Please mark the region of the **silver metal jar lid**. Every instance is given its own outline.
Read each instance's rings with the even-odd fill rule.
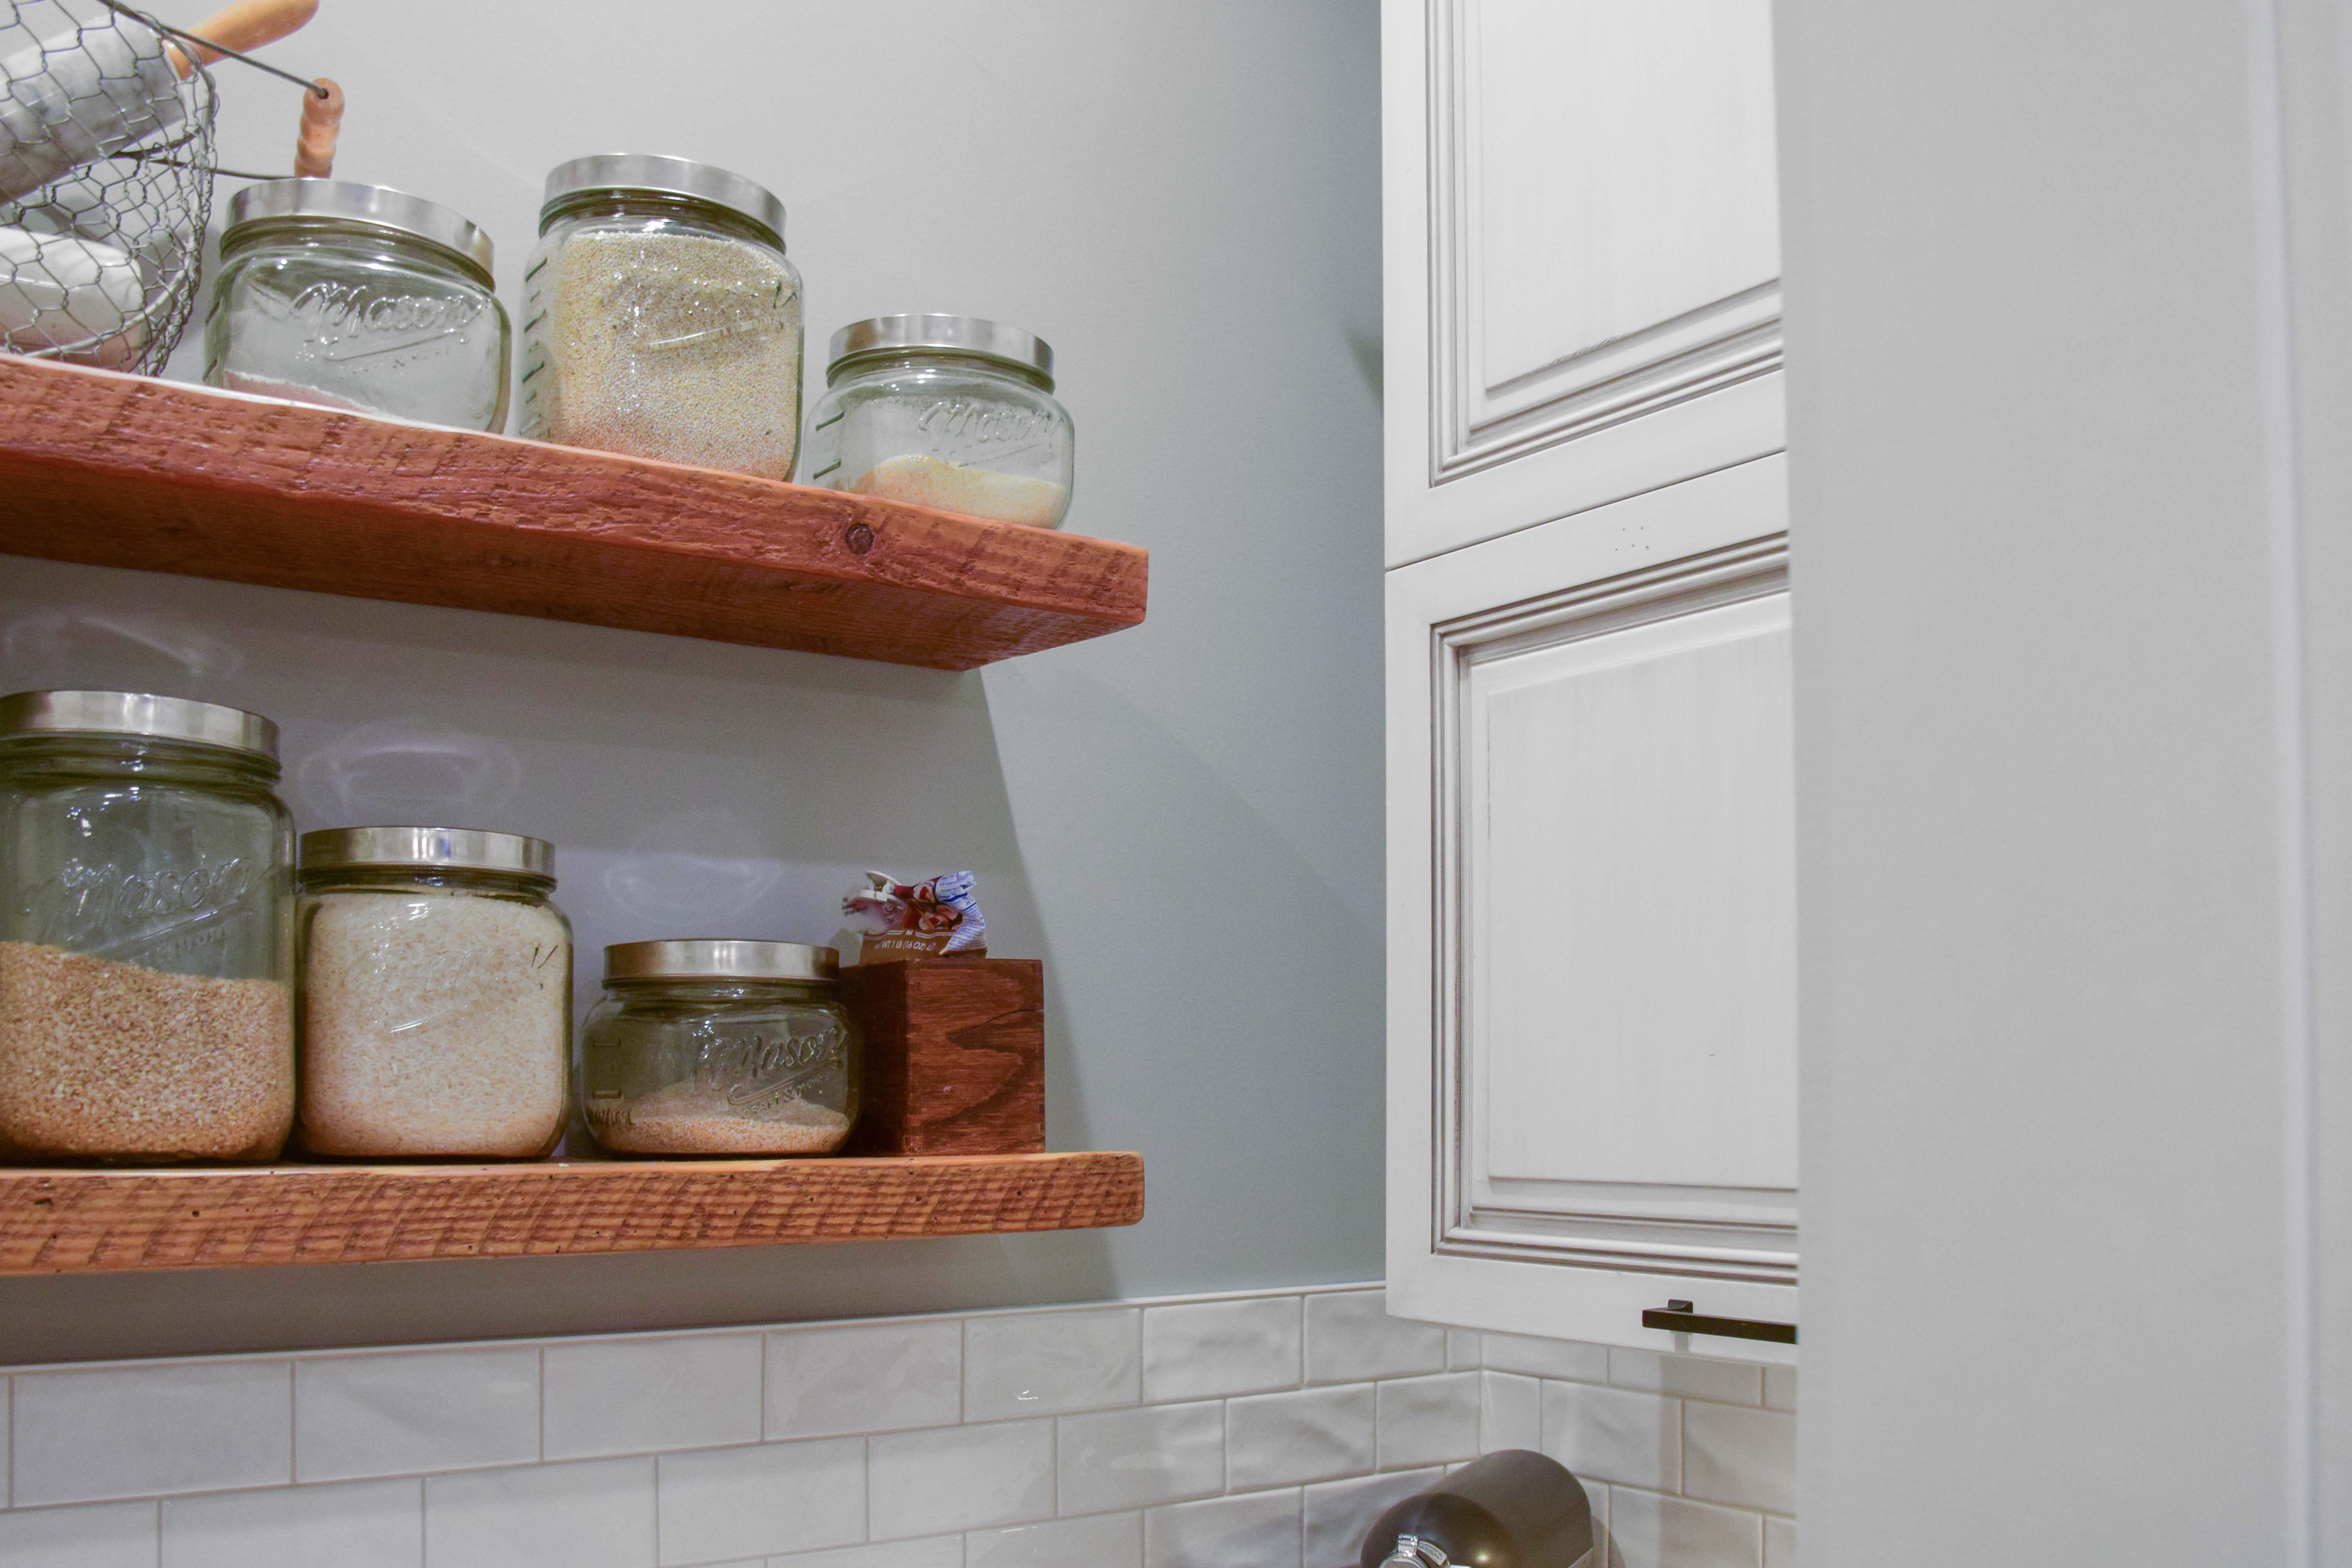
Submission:
[[[302,871],[351,868],[488,870],[553,880],[554,847],[549,841],[504,832],[419,826],[342,827],[305,833],[299,839],[299,865]]]
[[[329,218],[378,228],[425,240],[472,264],[487,276],[492,272],[494,247],[488,234],[452,209],[395,189],[352,182],[305,178],[282,178],[257,183],[238,192],[229,203],[224,244],[242,226],[268,220],[305,217]]]
[[[849,361],[910,349],[930,349],[995,360],[1043,377],[1051,391],[1054,355],[1050,345],[1034,334],[1008,325],[976,317],[943,314],[896,314],[868,319],[843,328],[832,337],[828,380]]]
[[[608,981],[647,978],[728,980],[773,980],[833,982],[838,977],[838,954],[835,949],[781,942],[711,939],[675,939],[614,944],[605,948],[605,977]]]
[[[554,208],[563,199],[590,191],[647,192],[692,197],[723,206],[770,231],[782,247],[787,210],[777,196],[750,179],[721,168],[680,158],[649,154],[609,153],[573,159],[551,170],[544,185],[541,222],[543,233]]]
[[[150,694],[120,691],[54,690],[20,692],[0,699],[0,736],[50,733],[124,736],[183,742],[256,754],[275,762],[278,756],[277,725],[263,716],[223,705]]]

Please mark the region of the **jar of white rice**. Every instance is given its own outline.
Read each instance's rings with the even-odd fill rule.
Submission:
[[[568,1101],[572,973],[572,930],[549,896],[555,885],[551,843],[505,833],[436,827],[339,828],[301,837],[299,880],[303,967],[299,1011],[298,1140],[310,1152],[329,1156],[529,1159],[551,1153],[562,1133]]]
[[[546,181],[539,245],[525,273],[524,325],[517,396],[518,433],[526,437],[784,479],[792,478],[798,442],[803,328],[801,279],[783,249],[784,206],[772,193],[739,174],[684,159],[613,153],[573,160],[554,169]]]

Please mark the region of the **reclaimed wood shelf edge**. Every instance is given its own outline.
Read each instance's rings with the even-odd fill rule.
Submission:
[[[1144,619],[1149,555],[1137,546],[747,476],[483,434],[425,426],[0,354],[0,552],[362,597],[504,613],[954,670],[1124,629]]]
[[[155,1169],[0,1168],[0,1276],[680,1250],[1132,1226],[1143,1216],[1142,1157],[1129,1151],[1009,1155],[734,1161],[591,1162],[491,1165],[294,1165]]]

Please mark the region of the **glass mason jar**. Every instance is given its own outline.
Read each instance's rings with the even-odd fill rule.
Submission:
[[[859,1109],[863,1044],[837,994],[837,956],[834,949],[770,942],[693,940],[634,942],[606,948],[605,995],[587,1015],[583,1050],[583,1117],[596,1142],[613,1153],[769,1156],[831,1153],[846,1142]]]
[[[1050,528],[1059,526],[1067,511],[1073,479],[1074,430],[1070,416],[1054,395],[1052,348],[1030,333],[978,318],[943,315],[899,315],[876,318],[844,328],[832,340],[826,392],[813,409],[808,442],[809,482],[998,521]]]
[[[509,321],[493,290],[491,241],[478,227],[446,207],[385,187],[318,179],[282,179],[249,185],[231,200],[205,325],[206,381],[210,385],[377,416],[487,431],[503,428],[509,388]]]
[[[548,899],[555,885],[552,845],[519,835],[441,827],[397,826],[327,830],[302,836],[299,902],[302,942],[299,1143],[311,1153],[347,1157],[542,1158],[561,1139],[569,1105],[572,939],[568,921]]]
[[[276,727],[260,716],[214,704],[137,693],[47,690],[0,698],[0,1161],[267,1161],[284,1144],[294,1108],[294,952],[291,817],[271,789],[278,775]]]
[[[686,160],[646,155],[604,155],[575,160],[553,169],[546,181],[539,244],[527,269],[517,432],[526,437],[784,479],[793,475],[798,441],[803,326],[801,279],[783,248],[784,207],[772,194],[738,174]]]

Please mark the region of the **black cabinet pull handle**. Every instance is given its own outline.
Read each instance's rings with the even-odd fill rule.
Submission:
[[[1698,1315],[1690,1300],[1671,1300],[1664,1310],[1644,1310],[1642,1315],[1643,1327],[1674,1331],[1793,1344],[1798,1341],[1797,1324]]]

